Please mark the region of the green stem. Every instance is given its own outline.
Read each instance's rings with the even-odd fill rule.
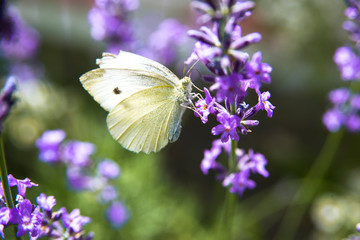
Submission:
[[[5,198],[6,203],[8,208],[14,208],[14,205],[12,197],[8,180],[8,176],[6,163],[4,149],[3,139],[1,133],[0,135],[0,152],[1,150],[0,157],[0,168],[1,180]]]
[[[339,132],[335,133],[330,133],[320,153],[317,158],[314,162],[302,184],[296,193],[294,197],[289,205],[284,217],[283,218],[276,236],[275,239],[293,239],[296,233],[301,220],[303,216],[308,208],[308,204],[313,200],[317,191],[323,182],[323,178],[327,172],[335,155],[342,137],[344,131],[342,128]]]
[[[11,209],[14,208],[14,204],[7,176],[8,176],[6,161],[4,147],[2,134],[0,132],[0,152],[1,150],[0,157],[0,173],[3,190],[6,203],[7,207]],[[21,237],[18,237],[16,236],[17,232],[17,226],[15,225],[13,229],[14,229],[14,235],[17,240],[21,240]]]

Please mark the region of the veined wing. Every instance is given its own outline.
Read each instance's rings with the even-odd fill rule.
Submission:
[[[142,90],[125,99],[114,108],[109,114],[107,118],[107,124],[111,134],[122,146],[132,151],[149,153],[153,151],[157,152],[168,144],[169,140],[174,141],[177,139],[178,135],[174,137],[176,129],[180,129],[180,119],[184,110],[173,96],[175,88],[171,86],[160,86]]]
[[[110,111],[119,103],[133,94],[139,91],[149,88],[161,86],[173,86],[168,82],[170,81],[159,74],[141,70],[133,70],[113,68],[100,68],[88,72],[81,76],[80,80],[83,86],[105,110]]]
[[[124,51],[120,51],[118,55],[116,55],[109,53],[103,53],[102,58],[97,60],[97,64],[102,68],[112,68],[132,70],[138,71],[139,70],[143,71],[152,72],[162,76],[168,80],[172,84],[170,85],[176,86],[176,84],[179,80],[178,77],[167,68],[161,64],[157,62],[147,58],[128,52]]]

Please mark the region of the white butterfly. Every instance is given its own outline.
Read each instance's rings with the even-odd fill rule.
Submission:
[[[141,151],[148,153],[158,151],[167,145],[169,141],[172,142],[176,141],[179,137],[181,129],[181,119],[187,104],[191,103],[191,81],[189,77],[185,77],[180,80],[177,76],[164,66],[154,61],[138,55],[123,51],[116,55],[108,53],[103,53],[102,59],[97,59],[97,64],[101,67],[90,71],[81,76],[80,80],[83,86],[105,110],[109,111],[107,118],[107,125],[110,132],[114,139],[118,141],[124,148],[137,153]]]

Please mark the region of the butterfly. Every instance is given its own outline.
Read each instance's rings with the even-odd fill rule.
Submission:
[[[109,112],[107,119],[107,126],[112,136],[116,140],[125,148],[136,153],[141,152],[149,153],[159,151],[169,143],[176,141],[179,137],[181,129],[181,119],[186,107],[191,101],[192,96],[191,89],[191,81],[189,77],[185,77],[180,80],[176,75],[163,65],[147,58],[125,51],[120,51],[118,55],[107,53],[103,53],[102,58],[96,60],[99,67],[84,74],[80,77],[80,81],[85,89],[103,108]]]

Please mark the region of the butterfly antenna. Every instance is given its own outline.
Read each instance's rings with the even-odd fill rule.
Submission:
[[[188,65],[185,61],[184,63],[183,76],[185,76],[185,72]]]
[[[188,76],[191,77],[191,73],[196,64],[201,60],[199,59],[197,60],[196,61],[192,66],[191,66],[186,75],[190,75]]]

